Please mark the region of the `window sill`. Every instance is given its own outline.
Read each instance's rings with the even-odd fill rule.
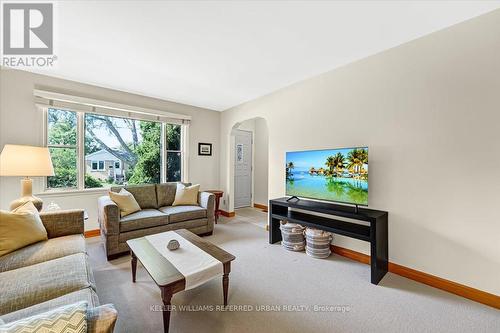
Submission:
[[[73,190],[49,190],[36,194],[36,195],[41,197],[58,196],[60,197],[65,196],[74,196],[89,195],[104,194],[108,192],[110,188],[95,188],[95,189]]]

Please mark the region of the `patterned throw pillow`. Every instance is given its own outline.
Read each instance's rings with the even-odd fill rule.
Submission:
[[[87,312],[87,302],[79,302],[36,315],[6,324],[0,325],[0,333],[87,333],[87,328],[86,314]]]
[[[107,304],[96,307],[87,309],[88,333],[112,333],[117,319],[117,312],[112,304]]]

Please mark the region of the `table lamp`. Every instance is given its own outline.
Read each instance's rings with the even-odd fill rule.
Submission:
[[[11,210],[29,201],[33,202],[36,208],[41,212],[43,201],[39,198],[32,195],[32,179],[28,177],[50,176],[54,176],[54,172],[49,150],[47,147],[41,147],[6,144],[3,149],[0,155],[0,176],[19,176],[26,177],[21,180],[21,198],[14,200],[10,205]]]

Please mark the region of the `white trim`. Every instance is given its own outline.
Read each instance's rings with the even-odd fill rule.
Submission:
[[[44,197],[45,196],[58,196],[62,197],[71,196],[78,196],[83,194],[86,195],[104,194],[108,193],[110,189],[108,188],[89,188],[87,189],[80,190],[76,189],[66,189],[68,190],[60,189],[50,189],[46,190],[43,192],[37,193],[36,196]]]
[[[184,149],[181,153],[181,180],[184,182],[189,182],[189,171],[188,173],[189,167],[188,163],[189,159],[189,125],[187,124],[188,125],[183,125],[181,128],[181,149],[184,148]]]
[[[85,153],[85,142],[84,113],[80,112],[76,112],[77,120],[77,189],[85,189],[85,169],[86,165],[84,153]],[[81,169],[84,172],[80,172]],[[47,135],[48,137],[48,132]]]
[[[160,147],[161,153],[160,151],[161,167],[160,182],[164,184],[167,180],[167,163],[166,142],[167,138],[166,131],[167,123],[163,122],[161,125],[161,133],[160,137],[161,143]]]
[[[97,113],[104,110],[96,110],[96,108],[116,111],[123,117],[123,112],[130,113],[135,113],[162,117],[184,121],[184,120],[189,121],[193,118],[187,115],[173,113],[165,111],[146,108],[128,105],[106,101],[71,95],[36,89],[34,91],[34,96],[45,99],[49,101],[57,101],[90,107],[92,109],[86,112],[96,111]]]

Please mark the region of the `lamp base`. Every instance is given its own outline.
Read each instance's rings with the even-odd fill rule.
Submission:
[[[43,200],[40,198],[33,196],[26,196],[15,200],[11,202],[10,207],[11,211],[29,201],[31,201],[37,209],[39,211],[41,211],[43,206]]]
[[[43,200],[39,198],[32,195],[32,179],[31,179],[27,177],[21,180],[21,198],[17,199],[12,202],[11,201],[10,209],[12,210],[26,203],[26,202],[31,201],[37,209],[39,211],[43,210],[42,209],[43,204]]]

